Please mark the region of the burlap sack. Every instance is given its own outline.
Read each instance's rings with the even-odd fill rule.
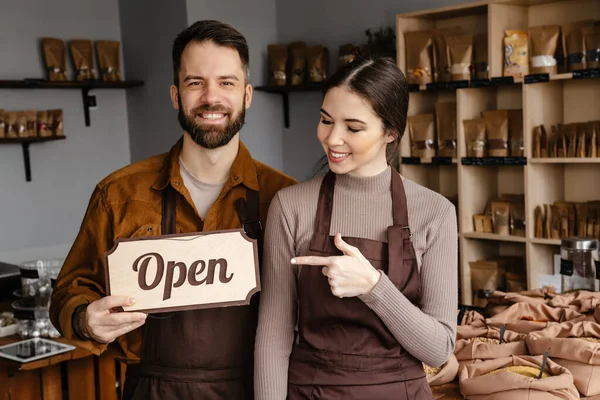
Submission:
[[[519,292],[509,292],[495,291],[488,297],[487,301],[486,312],[492,317],[502,312],[512,305],[516,303],[546,304],[549,300],[553,298],[556,294],[546,289],[536,289],[532,290]]]
[[[561,307],[572,309],[580,313],[585,314],[589,312],[593,313],[600,303],[600,292],[582,291],[577,291],[558,295],[549,301],[547,305],[557,308]]]
[[[481,361],[508,357],[512,355],[529,355],[525,340],[525,334],[505,330],[502,343],[500,345],[500,329],[493,327],[481,327],[479,328],[474,328],[468,333],[478,333],[478,335],[467,338],[457,339],[454,352],[459,365],[458,370],[459,374],[466,365]]]
[[[454,354],[451,354],[448,360],[441,368],[441,370],[437,371],[433,374],[429,373],[428,369],[426,369],[426,377],[428,382],[430,386],[434,386],[443,385],[451,382],[455,380],[457,376],[458,370],[458,362]]]
[[[548,359],[544,370],[552,376],[539,379],[522,375],[516,372],[508,371],[501,371],[487,374],[502,368],[519,366],[533,368],[540,372],[543,356],[512,356],[468,365],[462,370],[459,376],[459,385],[461,392],[467,399],[478,400],[540,400],[561,399],[566,400],[579,399],[579,394],[573,383],[573,376],[567,369]]]
[[[458,325],[463,326],[467,325],[471,325],[477,322],[483,322],[485,321],[485,317],[480,313],[476,311],[472,310],[468,310],[467,312],[466,310],[462,319]],[[459,313],[460,315],[460,311],[459,309]]]
[[[542,355],[549,350],[549,357],[558,364],[569,370],[574,378],[574,383],[578,391],[585,396],[591,396],[600,394],[600,324],[593,322],[586,321],[582,322],[568,322],[539,331],[530,333],[526,338],[527,347],[532,355]],[[591,338],[586,340],[581,338]],[[589,341],[591,339],[597,342]]]
[[[500,327],[506,324],[506,329],[518,333],[528,333],[544,329],[554,324],[571,321],[573,322],[585,320],[586,316],[568,308],[554,308],[544,304],[515,303],[503,312],[487,319],[486,324],[490,326]]]

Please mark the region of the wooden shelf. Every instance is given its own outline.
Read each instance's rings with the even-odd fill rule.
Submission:
[[[310,83],[310,84],[278,86],[259,86],[253,88],[255,89],[253,90],[282,95],[284,118],[284,124],[285,128],[289,128],[290,123],[289,112],[289,94],[292,93],[307,92],[322,91],[324,88],[324,83]]]
[[[470,239],[489,240],[493,241],[508,242],[522,243],[526,243],[527,239],[524,237],[508,235],[500,235],[492,233],[472,232],[467,232],[465,233],[461,233],[460,236]]]
[[[600,156],[595,158],[532,158],[527,162],[534,164],[596,164],[600,163]]]
[[[89,90],[102,89],[129,89],[143,86],[143,81],[124,81],[106,82],[98,80],[78,81],[49,81],[41,79],[25,79],[23,80],[0,80],[0,89],[70,89],[81,90],[84,112],[85,126],[90,126],[90,108],[96,106],[96,97],[89,94]]]
[[[533,244],[543,245],[547,245],[560,246],[561,244],[561,240],[559,239],[536,238],[531,238],[530,240],[529,238],[529,242]]]
[[[49,137],[38,137],[16,138],[0,138],[0,144],[21,144],[23,153],[24,166],[25,172],[25,177],[27,182],[31,181],[31,167],[30,158],[29,145],[33,143],[38,143],[62,140],[67,138],[64,136],[53,136]]]
[[[408,128],[403,135],[400,147],[400,172],[406,177],[447,197],[452,194],[458,196],[459,247],[460,251],[459,269],[462,304],[470,305],[472,300],[471,281],[469,261],[505,255],[516,255],[525,258],[528,289],[538,288],[540,274],[553,274],[554,259],[559,250],[560,240],[534,238],[534,211],[537,206],[558,201],[581,202],[600,199],[600,186],[595,184],[600,178],[600,158],[532,158],[532,135],[535,127],[544,124],[549,133],[552,125],[600,120],[600,69],[546,75],[531,75],[518,79],[503,77],[504,59],[503,42],[506,29],[525,30],[531,27],[546,25],[563,25],[570,22],[591,19],[600,20],[600,3],[596,0],[482,0],[444,7],[396,15],[397,64],[401,70],[407,71],[404,32],[438,29],[459,26],[465,33],[475,35],[486,34],[488,43],[489,80],[476,80],[447,84],[416,85],[411,87],[408,116],[435,112],[435,102],[456,102],[456,117],[457,167],[434,166],[423,161],[411,159],[411,142]],[[468,158],[464,131],[462,120],[480,118],[483,110],[523,109],[524,156],[518,159]],[[525,200],[526,237],[506,236],[473,232],[473,215],[482,213],[491,199],[497,198],[503,194],[522,194]]]

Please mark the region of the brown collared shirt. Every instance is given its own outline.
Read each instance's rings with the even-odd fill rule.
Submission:
[[[220,230],[239,228],[240,224],[235,205],[237,199],[245,197],[247,188],[259,191],[260,201],[260,218],[264,228],[270,202],[278,190],[296,183],[294,179],[253,159],[244,144],[240,141],[238,154],[232,165],[229,178],[204,219],[198,215],[189,192],[183,183],[180,171],[179,160],[183,140],[179,140],[169,152],[127,166],[113,173],[100,182],[93,192],[79,232],[61,270],[52,297],[50,316],[53,324],[62,332],[63,336],[95,354],[101,354],[108,346],[78,339],[73,332],[72,321],[74,310],[79,306],[98,300],[106,295],[104,260],[105,253],[112,249],[117,238],[129,238],[161,235],[161,191],[169,184],[177,191],[176,205],[177,233]],[[139,359],[142,338],[140,328],[116,339],[126,361],[135,361]]]

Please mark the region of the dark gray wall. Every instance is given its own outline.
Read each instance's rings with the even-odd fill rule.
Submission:
[[[172,74],[171,48],[174,37],[187,26],[186,7],[186,0],[120,0],[119,7],[125,66],[131,75],[145,81],[144,87],[128,92],[127,103],[127,111],[129,118],[129,136],[132,161],[137,161],[169,150],[182,133],[176,118],[176,112],[170,103],[169,88],[173,81]]]

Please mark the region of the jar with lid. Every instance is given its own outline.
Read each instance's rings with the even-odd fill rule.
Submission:
[[[587,290],[592,291],[596,290],[596,264],[598,261],[598,240],[591,238],[570,237],[561,239],[561,245],[560,256],[561,260],[560,272],[562,276],[562,293],[578,290]]]

